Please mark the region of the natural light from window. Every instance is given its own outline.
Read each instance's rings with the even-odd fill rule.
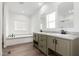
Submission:
[[[52,12],[54,13],[51,13],[46,16],[47,24],[47,29],[50,29],[55,28],[55,18],[56,12]]]

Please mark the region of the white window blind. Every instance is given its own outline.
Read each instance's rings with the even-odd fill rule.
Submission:
[[[26,22],[22,21],[16,21],[15,20],[14,25],[15,30],[26,31]]]
[[[47,27],[48,29],[55,28],[55,18],[56,12],[54,12],[52,13],[47,15],[46,17],[47,23]]]

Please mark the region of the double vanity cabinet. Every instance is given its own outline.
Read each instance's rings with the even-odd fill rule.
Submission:
[[[64,34],[52,34],[39,32],[37,33],[33,33],[33,43],[36,48],[37,48],[46,55],[50,55],[61,56],[75,56],[79,55],[79,38],[78,40],[77,36]]]

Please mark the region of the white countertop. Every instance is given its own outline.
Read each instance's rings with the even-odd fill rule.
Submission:
[[[49,33],[41,32],[37,32],[35,33],[42,34],[52,36],[53,36],[66,39],[73,40],[78,38],[78,36],[77,35],[67,34],[54,33]]]

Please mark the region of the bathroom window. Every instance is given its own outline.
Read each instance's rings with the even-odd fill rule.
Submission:
[[[26,31],[26,22],[19,21],[15,21],[14,23],[15,27],[14,25],[15,29],[15,30]]]
[[[47,28],[50,29],[55,28],[55,18],[56,12],[52,12],[54,13],[51,13],[46,16],[47,24]]]

